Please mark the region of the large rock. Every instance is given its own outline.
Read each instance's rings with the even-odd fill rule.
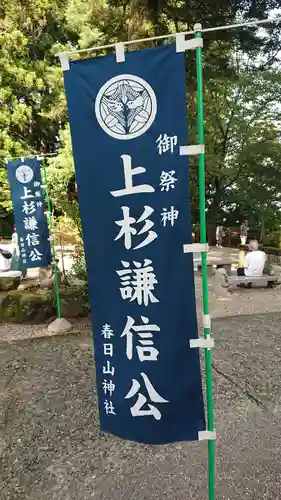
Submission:
[[[53,264],[51,264],[47,266],[47,267],[39,269],[39,278],[40,288],[45,290],[51,290],[55,289],[56,283],[56,277],[55,268]],[[56,268],[57,272],[57,276],[59,285],[61,284],[61,273],[57,266]]]
[[[72,325],[68,321],[63,318],[57,318],[48,325],[48,331],[51,333],[57,334],[70,332],[72,329]]]
[[[227,299],[231,298],[230,297],[228,289],[229,287],[228,280],[228,276],[226,270],[223,268],[218,268],[213,276],[212,285],[212,287],[214,295],[218,298]]]
[[[89,304],[88,297],[80,293],[77,289],[68,288],[64,288],[60,290],[61,313],[62,317],[73,318],[84,316],[89,312]]]
[[[42,290],[41,289],[36,292],[24,289],[17,289],[19,290],[8,291],[2,301],[0,308],[0,321],[20,323],[42,323],[51,318],[56,317],[56,297],[54,291]],[[74,318],[87,315],[89,311],[89,303],[88,296],[80,292],[78,288],[66,287],[60,288],[61,317]]]
[[[16,290],[18,287],[20,283],[20,277],[12,278],[14,277],[5,277],[1,276],[0,279],[0,291],[5,291]]]
[[[18,286],[17,290],[19,291],[36,292],[39,288],[39,283],[35,282],[29,282],[27,283],[23,283]]]
[[[44,295],[15,290],[17,291],[9,291],[2,302],[0,312],[0,320],[18,323],[35,323],[39,324],[44,322],[55,314],[54,308],[53,299],[52,294]]]
[[[264,271],[264,274],[268,274],[271,276],[276,276],[277,278],[277,283],[279,286],[280,288],[281,280],[281,266],[277,264],[272,264],[274,263],[267,265]]]

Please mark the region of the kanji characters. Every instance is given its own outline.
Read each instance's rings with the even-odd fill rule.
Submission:
[[[153,243],[158,237],[155,227],[156,222],[166,228],[169,224],[172,228],[179,217],[179,210],[173,205],[169,208],[161,208],[158,204],[154,207],[151,196],[147,197],[134,198],[132,204],[119,204],[123,216],[114,221],[118,228],[114,241],[121,240],[126,250],[130,251],[139,250]],[[135,302],[139,307],[159,303],[156,286],[158,282],[152,261],[148,258],[137,257],[138,260],[121,260],[122,267],[115,271],[121,280],[119,288],[121,297],[124,301]],[[144,367],[147,362],[157,362],[160,352],[157,345],[157,337],[161,335],[159,326],[150,321],[148,317],[140,315],[140,322],[129,315],[122,325],[123,329],[117,335],[124,340],[124,351],[126,346],[126,356],[129,361],[137,357]],[[156,404],[169,402],[160,395],[153,386],[146,374],[142,372],[140,382],[137,378],[132,378],[132,386],[124,399],[136,398],[130,412],[134,416],[153,416],[155,420],[160,420],[162,416]],[[117,341],[115,326],[114,329],[106,322],[102,328],[101,334],[104,338],[103,348],[104,360],[102,368],[103,379],[102,386],[105,396],[109,399],[104,401],[106,415],[115,414],[114,402],[115,392],[115,378],[114,355],[120,351],[117,343],[111,344],[113,336]],[[137,194],[150,194],[156,191],[152,185],[138,183],[139,175],[145,173],[146,169],[142,166],[132,167],[132,156],[125,154],[120,157],[123,163],[124,181],[123,188],[110,191],[111,195],[115,198]],[[177,135],[169,136],[165,133],[159,135],[156,141],[157,150],[160,155],[177,153],[178,139]],[[176,170],[168,169],[162,170],[158,184],[161,191],[167,193],[173,191],[178,180]],[[138,200],[144,198],[143,211],[137,212]],[[167,165],[167,158],[162,160]],[[159,175],[154,168],[154,175]],[[119,312],[123,313],[123,306]],[[132,314],[129,309],[128,314]]]
[[[123,162],[124,175],[125,181],[125,187],[126,188],[114,191],[111,191],[112,196],[117,197],[126,195],[130,195],[140,193],[150,193],[156,190],[151,186],[146,184],[135,186],[133,186],[133,176],[147,172],[145,168],[141,167],[132,168],[132,159],[130,155],[122,155],[121,158]]]
[[[115,384],[111,381],[113,380],[107,381],[109,380],[104,379],[103,384],[103,390],[106,395],[108,393],[110,396],[111,397],[115,389]]]
[[[162,222],[164,227],[166,227],[167,223],[170,222],[171,226],[174,226],[175,220],[177,220],[179,215],[179,211],[174,208],[176,207],[172,206],[171,207],[169,211],[167,208],[163,208],[163,212],[161,214],[161,222]]]
[[[29,217],[27,217],[23,219],[24,228],[25,230],[29,230],[33,231],[38,229],[38,223],[35,217],[33,216]]]
[[[171,187],[172,190],[173,189],[175,188],[175,183],[177,182],[177,178],[173,176],[175,175],[175,170],[172,170],[168,172],[162,171],[160,178],[160,183],[161,191],[164,191],[169,192]]]
[[[142,416],[153,416],[156,420],[160,420],[162,416],[161,413],[155,406],[148,403],[147,404],[147,399],[143,394],[139,393],[138,398],[135,404],[131,408],[131,413],[133,417]],[[151,383],[149,379],[145,373],[141,373],[147,392],[151,402],[156,403],[168,403],[169,401],[161,397],[154,388]],[[135,396],[138,392],[141,386],[137,380],[133,379],[131,388],[125,397],[125,399],[129,399]],[[146,402],[149,409],[142,409]]]
[[[28,246],[36,246],[40,244],[40,240],[39,239],[40,235],[35,233],[28,233],[26,237],[26,239]]]
[[[32,191],[25,186],[23,186],[24,194],[24,195],[20,197],[22,198],[20,199],[25,200],[29,199],[34,198],[34,194],[33,196]]]
[[[178,140],[177,136],[168,136],[165,132],[164,134],[160,134],[157,140],[156,140],[158,152],[160,156],[161,155],[169,151],[173,154],[174,152],[174,147],[178,144]]]
[[[114,406],[113,405],[112,401],[105,400],[104,402],[104,406],[106,414],[109,415],[116,415]]]
[[[115,391],[115,384],[111,378],[110,379],[104,378],[102,384],[102,388],[105,395],[112,397],[113,392]],[[102,327],[101,334],[104,338],[105,341],[112,340],[110,339],[115,336],[113,330],[107,322]],[[106,364],[102,366],[102,371],[103,375],[109,375],[114,378],[115,372],[115,368],[107,358],[105,361]],[[108,356],[112,358],[114,353],[114,347],[112,343],[106,343],[106,341],[103,345],[103,352],[104,356]],[[116,415],[114,407],[112,401],[104,400],[104,406],[106,415]]]
[[[131,316],[127,316],[127,322],[121,337],[126,337],[126,354],[128,359],[131,360],[133,357],[133,332],[137,334],[141,338],[137,340],[141,345],[136,347],[136,348],[140,361],[157,361],[159,350],[153,347],[154,344],[152,339],[154,335],[150,332],[159,332],[160,328],[156,325],[150,325],[148,317],[140,316],[143,323],[142,325],[136,326],[134,320]]]
[[[154,287],[158,282],[154,273],[154,269],[151,265],[152,261],[146,258],[143,265],[139,262],[133,262],[134,268],[130,269],[130,263],[125,261],[121,262],[124,268],[124,270],[116,271],[121,280],[121,286],[120,290],[121,296],[124,300],[129,299],[131,301],[137,300],[138,304],[147,306],[149,302],[155,303],[160,301],[153,295]]]
[[[106,362],[106,366],[103,366],[103,374],[105,375],[110,374],[108,375],[114,376],[115,372],[115,367],[111,366],[110,361],[107,360]]]
[[[111,356],[112,358],[113,354],[113,344],[109,343],[105,344],[103,344],[104,350],[104,355],[107,356]]]
[[[35,247],[34,249],[30,251],[29,257],[32,262],[34,261],[38,261],[42,260],[42,258],[43,254],[39,252]]]
[[[127,250],[132,247],[132,236],[141,235],[147,232],[149,233],[141,243],[134,247],[134,249],[144,248],[143,247],[149,244],[157,238],[157,233],[150,229],[155,225],[148,217],[155,211],[149,206],[144,206],[144,212],[138,220],[130,216],[130,209],[126,206],[121,207],[123,214],[123,219],[115,222],[121,228],[118,234],[115,239],[115,241],[119,239],[124,235],[124,243]],[[131,225],[137,224],[144,223],[144,225],[139,232]]]
[[[106,323],[102,328],[102,332],[101,334],[105,339],[109,339],[114,336],[113,329],[112,331],[111,326]]]
[[[24,201],[22,208],[22,212],[27,215],[30,215],[36,212],[36,208],[35,203],[34,201],[27,202],[29,201]]]

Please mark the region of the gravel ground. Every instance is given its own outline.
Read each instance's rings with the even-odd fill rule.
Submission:
[[[4,324],[0,326],[0,342],[14,342],[18,340],[37,338],[46,337],[51,337],[55,335],[54,333],[50,333],[47,328],[47,324],[32,325],[12,324]],[[91,327],[91,321],[90,316],[87,318],[71,319],[71,323],[73,327],[73,333],[79,334],[80,332],[87,331],[90,335]]]
[[[277,287],[273,289],[261,287],[255,287],[254,284],[252,289],[245,289],[235,288],[232,294],[229,295],[229,299],[225,301],[222,301],[215,297],[212,291],[211,278],[209,281],[209,307],[212,318],[240,315],[247,315],[259,313],[281,312],[281,287]],[[201,282],[200,278],[196,277],[197,314],[200,316],[202,309],[202,299]]]
[[[92,360],[92,342],[85,328],[79,334],[0,343],[0,446],[1,460],[0,464],[1,500],[126,500],[132,498],[136,500],[207,500],[206,460],[207,456],[207,443],[181,443],[164,446],[146,446],[120,440],[114,437],[101,435],[98,425],[94,368]],[[280,498],[281,477],[280,454],[281,441],[280,432],[280,390],[281,363],[279,345],[281,313],[214,320],[213,327],[217,340],[214,356],[214,375],[217,440],[217,500],[271,500]]]

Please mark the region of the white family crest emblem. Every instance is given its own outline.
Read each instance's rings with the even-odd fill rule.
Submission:
[[[17,180],[21,183],[26,184],[24,183],[28,183],[33,179],[34,173],[33,175],[33,170],[27,165],[22,165],[18,167],[15,173],[16,177]]]
[[[137,138],[146,132],[153,123],[156,116],[157,108],[157,103],[155,94],[151,86],[144,80],[134,75],[124,74],[115,77],[107,81],[101,88],[96,98],[95,105],[95,113],[99,124],[106,133],[115,139],[126,140]]]

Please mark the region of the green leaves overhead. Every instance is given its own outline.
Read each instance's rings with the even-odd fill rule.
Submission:
[[[52,198],[58,212],[77,220],[78,210],[75,200],[69,202],[65,195],[69,181],[73,177],[74,171],[62,76],[59,62],[55,55],[59,51],[108,44],[166,33],[191,29],[195,22],[201,21],[204,27],[223,25],[245,20],[266,18],[271,10],[279,7],[279,0],[107,0],[0,0],[0,165],[4,167],[4,158],[39,152],[44,153],[58,152],[58,157],[48,162]],[[262,31],[256,27],[207,33],[204,37],[205,120],[206,134],[206,183],[209,222],[214,224],[220,215],[227,216],[239,202],[245,212],[247,203],[258,207],[257,192],[261,204],[266,208],[266,199],[278,199],[281,192],[280,107],[281,90],[279,52],[281,45],[278,25],[269,25]],[[194,63],[194,54],[189,54],[187,78],[188,111],[190,143],[196,143],[196,101]],[[3,212],[12,210],[5,170],[0,170],[0,206]],[[195,223],[198,217],[197,166],[192,161],[191,171],[192,215]],[[279,210],[278,203],[271,202],[269,210]],[[152,46],[151,42],[142,46]]]

